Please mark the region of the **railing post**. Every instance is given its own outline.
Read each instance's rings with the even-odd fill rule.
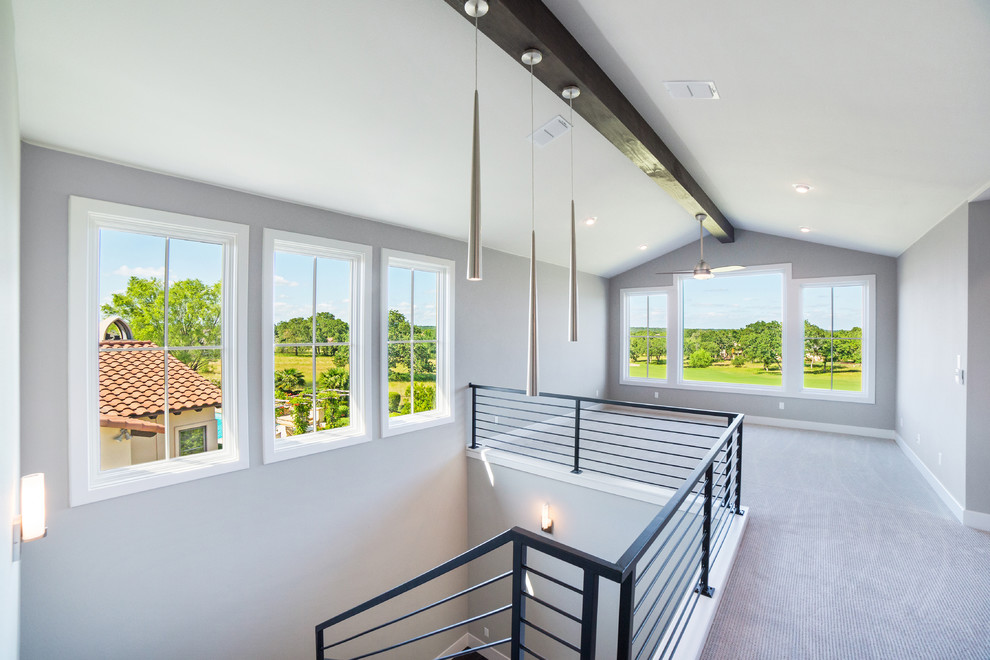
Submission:
[[[513,541],[512,607],[511,652],[511,660],[523,660],[523,652],[521,647],[524,643],[524,631],[522,621],[524,615],[525,601],[523,594],[524,585],[523,572],[526,559],[526,548],[520,538]]]
[[[711,553],[711,534],[713,475],[713,465],[709,464],[705,474],[703,516],[701,568],[700,573],[700,581],[695,591],[704,596],[711,597],[715,590],[709,584],[709,576]]]
[[[583,589],[580,655],[581,660],[594,660],[596,652],[597,636],[598,591],[599,581],[597,574],[585,568],[584,573]]]
[[[616,656],[617,660],[630,660],[632,656],[632,646],[634,613],[634,596],[636,573],[635,566],[620,584],[620,594],[618,616],[617,647]]]
[[[571,472],[577,474],[581,473],[579,465],[580,430],[580,419],[581,403],[580,399],[575,399],[574,424],[574,457],[573,468]]]
[[[325,644],[324,639],[324,629],[318,628],[316,632],[316,660],[324,660],[325,657],[324,652],[324,648]]]
[[[477,449],[476,434],[476,427],[477,415],[476,404],[477,388],[471,383],[471,408],[472,412],[471,421],[471,449]]]
[[[734,466],[732,461],[734,440],[731,436],[726,443],[726,461],[723,473],[723,484],[725,492],[722,502],[722,507],[729,507],[734,493],[731,483]]]
[[[743,450],[743,425],[741,421],[737,429],[736,444],[736,470],[735,493],[735,513],[739,515],[743,514],[741,503],[742,468]]]

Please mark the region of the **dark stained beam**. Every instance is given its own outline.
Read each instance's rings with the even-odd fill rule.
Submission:
[[[550,89],[558,93],[567,85],[577,85],[582,92],[574,101],[574,109],[693,216],[698,213],[707,213],[705,228],[723,243],[734,242],[734,227],[646,121],[597,64],[545,5],[538,0],[489,0],[490,11],[479,20],[479,29],[521,65],[520,56],[528,48],[538,48],[543,54],[543,60],[535,69],[535,76]],[[471,23],[475,20],[465,13],[463,0],[444,1]]]

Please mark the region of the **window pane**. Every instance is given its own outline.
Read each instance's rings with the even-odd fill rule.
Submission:
[[[333,357],[322,353],[316,359],[317,368],[316,393],[316,398],[318,409],[318,430],[347,427],[349,423],[350,380],[350,372],[345,359],[343,367],[337,365]],[[347,347],[323,347],[317,349],[318,353],[334,350],[338,356],[347,351]]]
[[[317,263],[317,276],[316,287],[317,295],[316,342],[349,342],[351,279],[351,262],[337,259],[318,258]]]
[[[388,345],[389,394],[387,404],[390,416],[394,416],[409,413],[409,396],[407,392],[410,381],[410,345],[406,343],[397,343]],[[405,403],[405,412],[401,411]]]
[[[653,336],[648,339],[649,358],[649,362],[647,366],[647,377],[654,379],[666,379],[667,369],[666,365],[667,361],[666,340],[666,336]],[[640,338],[641,342],[647,340]]]
[[[223,248],[219,244],[177,239],[169,239],[168,297],[169,347],[220,345],[222,324],[222,278]]]
[[[160,349],[138,350],[105,350],[113,346],[120,346],[120,342],[102,342],[99,357],[100,453],[100,470],[106,470],[165,459],[165,403],[164,380],[165,351]],[[126,342],[133,347],[135,342]]]
[[[648,346],[646,337],[634,334],[629,337],[629,365],[628,376],[635,377],[643,378],[647,377],[647,352]]]
[[[415,339],[436,339],[437,311],[437,295],[438,273],[426,271],[414,271],[414,284],[413,335]]]
[[[832,389],[832,341],[829,337],[821,338],[805,338],[804,373],[804,387],[811,389]]]
[[[314,258],[290,253],[275,252],[274,259],[273,307],[274,335],[276,344],[293,343],[308,343],[312,341],[313,292],[314,279],[313,272]]]
[[[182,429],[178,431],[179,441],[179,455],[183,456],[200,453],[207,451],[207,439],[206,426],[201,426],[190,428]]]
[[[100,317],[102,321],[115,316],[120,316],[125,324],[109,326],[105,335],[110,338],[123,339],[130,333],[134,339],[153,342],[159,346],[164,346],[164,311],[165,239],[141,234],[105,229],[100,229],[99,234],[99,285]]]
[[[649,323],[650,335],[657,336],[666,335],[667,319],[667,306],[666,295],[649,295]]]
[[[836,338],[834,342],[833,359],[833,389],[845,391],[862,391],[862,373],[861,340],[855,339]]]
[[[170,351],[168,359],[168,381],[167,402],[169,413],[167,431],[171,434],[169,456],[174,457],[183,455],[181,429],[191,424],[202,425],[205,430],[206,445],[204,451],[212,451],[218,449],[218,414],[222,409],[222,388],[207,377],[219,370],[213,365],[220,360],[217,351]]]
[[[648,314],[647,312],[648,296],[644,295],[629,295],[628,299],[629,323],[629,331],[630,335],[646,335],[648,326]]]
[[[856,286],[849,286],[833,287],[834,305],[833,328],[835,332],[845,336],[862,338],[863,320],[863,288],[860,284]]]
[[[411,338],[410,318],[412,311],[412,270],[404,268],[389,267],[388,300],[389,317],[388,322],[388,340],[402,340]]]
[[[748,275],[719,276],[711,280],[686,279],[682,281],[683,317],[683,380],[780,387],[782,383],[782,368],[783,276],[779,272]]]
[[[802,291],[802,303],[806,337],[828,337],[832,328],[832,287],[804,287]]]
[[[407,403],[411,395],[413,412],[423,412],[436,409],[436,379],[437,347],[435,343],[415,343],[413,349],[413,388],[408,389],[404,395],[403,406]]]

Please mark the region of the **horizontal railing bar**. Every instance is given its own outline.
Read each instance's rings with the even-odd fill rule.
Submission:
[[[671,499],[664,507],[658,515],[654,518],[626,551],[617,563],[623,567],[623,577],[625,577],[649,546],[663,530],[695,485],[702,477],[724,444],[733,441],[735,432],[744,419],[744,415],[738,414],[724,432],[719,442],[712,448],[701,462],[687,478]]]
[[[725,428],[725,424],[721,424],[669,417],[660,417],[648,415],[642,415],[615,410],[600,408],[590,408],[586,410],[590,414],[606,414],[643,419],[673,423],[678,424],[684,424],[704,426],[715,428]]]
[[[692,521],[697,520],[698,516],[696,512],[693,516],[687,515],[695,505],[701,494],[700,491],[685,512],[665,536],[663,540],[653,553],[651,557],[645,566],[637,569],[637,577],[635,583],[638,585],[657,559],[661,556],[663,550],[674,537],[675,533],[685,521]],[[678,538],[678,543],[684,538],[686,531]],[[690,523],[687,528],[690,529]]]
[[[639,447],[631,445],[581,436],[581,440],[582,444],[589,442],[625,448],[631,450],[675,456],[694,461],[700,460],[702,456],[694,456],[688,455],[646,447]],[[643,439],[652,442],[658,442],[662,443],[665,441],[650,439]],[[706,452],[708,448],[699,447],[693,447]],[[635,457],[631,456],[629,457],[635,459]]]
[[[540,392],[538,396],[591,403],[615,405],[625,407],[637,408],[698,415],[698,416],[721,417],[731,420],[738,413],[693,409],[634,402],[622,401],[544,392]],[[525,390],[490,386],[469,383],[468,387],[483,390],[520,394],[525,394]]]
[[[449,660],[471,654],[484,649],[490,648],[511,642],[511,638],[507,638],[475,647],[470,648],[448,655],[437,658],[436,660]]]
[[[683,608],[677,620],[671,628],[670,626],[671,633],[665,646],[661,657],[671,657],[667,655],[668,649],[676,651],[687,628],[686,625],[681,628],[681,621],[689,622],[700,599],[701,595],[697,593],[693,599],[690,608]],[[654,657],[659,644],[663,639],[662,635],[648,657]],[[673,633],[672,632],[680,629],[675,643]],[[674,642],[673,648],[671,642]]]
[[[658,488],[663,488],[669,490],[673,490],[674,487],[658,483],[656,480],[652,481],[619,474],[599,469],[589,467],[585,467],[582,463],[582,470],[614,477],[621,479],[643,484]],[[675,479],[675,481],[680,481],[680,479]]]
[[[490,445],[484,445],[497,450],[503,452],[521,456],[532,459],[534,458],[551,464],[562,465],[570,467],[573,463],[567,462],[557,461],[540,457],[532,456],[523,452],[515,451],[499,447],[494,447]],[[477,436],[481,439],[490,440],[494,442],[504,442],[483,436]],[[518,445],[512,444],[513,447]]]
[[[691,537],[688,543],[684,544],[683,549],[677,550],[682,546],[681,542],[691,528],[689,527],[675,545],[670,553],[667,553],[664,561],[656,571],[653,578],[648,586],[640,592],[640,602],[634,607],[633,614],[637,614],[642,605],[646,600],[646,596],[652,592],[659,579],[665,574],[664,570],[673,559],[677,558],[674,568],[668,576],[667,580],[658,593],[662,593],[667,587],[676,570],[682,562],[684,557],[690,553],[693,555],[700,545],[699,540],[699,536],[702,531],[699,527]]]
[[[519,443],[511,442],[507,440],[485,436],[480,436],[484,439],[506,444],[511,446],[518,447],[534,451],[538,451],[555,455],[569,457],[572,455],[568,453],[563,453],[540,447],[525,445]],[[558,446],[568,446],[566,445],[558,445],[549,441],[542,441],[549,444],[554,444]],[[531,438],[523,438],[526,439],[536,440]],[[505,435],[514,435],[512,434],[502,434]]]
[[[582,453],[591,452],[613,457],[626,458],[634,462],[639,462],[666,466],[674,468],[689,470],[693,469],[694,465],[682,465],[649,459],[630,456],[624,454],[597,449],[586,448],[582,448]],[[585,459],[588,460],[597,460],[595,459]]]
[[[562,615],[575,622],[581,623],[581,619],[551,604],[524,591],[523,596],[557,613]]]
[[[418,636],[382,649],[354,657],[350,660],[360,660],[405,646],[453,629],[488,617],[511,609],[513,605],[509,604],[484,614],[473,617]]]
[[[586,424],[598,424],[610,427],[621,427],[637,429],[641,431],[648,431],[654,433],[663,433],[683,435],[714,440],[718,438],[718,434],[714,435],[705,433],[700,433],[683,430],[664,428],[655,428],[645,427],[641,424],[630,424],[605,420],[599,420],[588,418],[588,415],[582,415],[582,425]],[[724,429],[723,425],[714,428]],[[596,428],[588,430],[597,432]]]
[[[569,642],[520,616],[520,621],[531,628],[543,634],[562,645],[580,654],[581,650],[580,647],[576,646]]]
[[[586,457],[582,465],[588,462],[592,462],[611,466],[626,470],[630,470],[669,478],[677,480],[681,478],[674,475],[648,470],[644,468],[639,468],[613,463],[599,459],[590,457]]]
[[[508,571],[479,584],[437,601],[412,612],[354,635],[350,637],[324,647],[325,650],[341,645],[368,634],[421,613],[432,608],[472,592],[496,582],[512,575],[512,571]]]
[[[513,399],[488,395],[479,392],[478,397],[494,400],[505,401],[519,404],[523,404],[556,408],[571,411],[573,410],[573,406],[539,401],[532,398],[520,399]]]
[[[645,438],[639,435],[635,435],[608,431],[594,430],[583,429],[582,431],[616,437],[621,437],[639,440],[663,442],[667,444],[708,451],[710,447],[706,445],[698,445],[676,442],[672,440]],[[582,440],[587,437],[582,432]],[[670,432],[677,434],[677,432]]]
[[[580,589],[563,581],[524,564],[522,568],[535,575],[555,583],[580,595],[583,595],[583,591]]]
[[[697,571],[685,571],[682,575],[668,599],[658,615],[652,628],[644,639],[643,646],[640,651],[636,656],[636,660],[638,660],[648,645],[657,627],[663,619],[668,607],[673,603],[678,602],[683,596],[687,588],[690,588],[691,581],[694,577]],[[661,639],[669,626],[665,625],[660,630]]]
[[[529,530],[519,527],[513,527],[510,531],[515,539],[532,549],[597,575],[616,582],[621,579],[621,570],[616,564],[609,562],[589,553],[576,549],[554,540],[543,537]]]
[[[567,434],[559,433],[536,428],[532,426],[522,426],[511,424],[505,424],[484,419],[478,419],[476,424],[488,424],[506,428],[529,431],[533,433],[538,433],[573,439],[573,430]],[[498,429],[487,428],[487,430],[494,432],[505,432]],[[533,423],[543,425],[545,422],[535,422]]]
[[[538,660],[548,660],[541,655],[533,651],[524,645],[525,644],[520,643],[520,649],[524,651]]]
[[[690,560],[683,570],[681,566],[685,559],[699,557],[700,543],[695,543],[696,534],[690,545],[678,555],[678,559],[663,585],[658,590],[653,591],[656,581],[663,573],[661,568],[649,587],[640,594],[639,601],[634,607],[633,616],[637,615],[642,607],[653,597],[652,604],[647,611],[633,639],[635,639],[642,627],[651,617],[656,606],[661,600],[665,593],[668,594],[667,599],[672,598],[671,593],[668,589],[674,580],[686,570],[691,570],[694,562]],[[676,555],[671,554],[668,560]],[[677,583],[673,583],[676,591]]]
[[[495,438],[501,435],[517,438],[542,442],[553,445],[570,449],[573,443],[568,443],[540,438],[535,436],[522,434],[486,427],[480,427],[482,431],[496,434]],[[573,436],[558,434],[550,432],[538,431],[533,431],[533,433],[545,433],[554,436],[572,438]],[[525,431],[524,427],[509,426],[508,428],[513,428]],[[480,420],[476,424],[486,424],[489,423]]]
[[[317,631],[325,629],[340,622],[374,607],[436,578],[512,541],[514,537],[512,529],[500,534],[416,577],[357,606],[350,609],[316,626]]]
[[[503,409],[499,409],[499,414],[479,410],[478,415],[486,415],[499,418],[499,421],[488,419],[478,418],[479,422],[483,421],[487,423],[502,425],[501,419],[507,419],[549,426],[557,428],[573,429],[573,423],[568,424],[560,424],[544,419],[532,419],[514,416],[501,413]],[[549,419],[571,419],[573,422],[573,418],[554,417]],[[527,427],[517,427],[514,428],[529,428]],[[479,402],[479,406],[484,405]],[[511,426],[506,423],[505,426]],[[508,409],[514,411],[516,409]]]

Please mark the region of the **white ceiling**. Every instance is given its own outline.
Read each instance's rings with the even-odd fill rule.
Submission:
[[[473,32],[470,24],[440,0],[282,0],[92,0],[14,0],[22,131],[27,141],[211,183],[459,238],[466,238],[473,82]],[[737,227],[793,237],[802,224],[815,229],[803,239],[897,255],[957,205],[981,192],[990,180],[990,1],[879,0],[812,4],[773,0],[744,3],[659,3],[625,0],[545,0],[659,133]],[[696,226],[688,214],[578,117],[575,134],[577,208],[580,216],[598,215],[598,224],[580,229],[582,270],[609,276],[695,239]],[[483,236],[486,246],[526,255],[530,221],[529,76],[516,60],[481,38]],[[540,258],[566,265],[570,189],[567,139],[559,139],[536,153],[537,225]],[[721,101],[673,100],[666,95],[663,80],[714,79]],[[568,110],[556,94],[536,83],[536,125]],[[801,180],[816,186],[810,195],[797,196],[790,186]]]

